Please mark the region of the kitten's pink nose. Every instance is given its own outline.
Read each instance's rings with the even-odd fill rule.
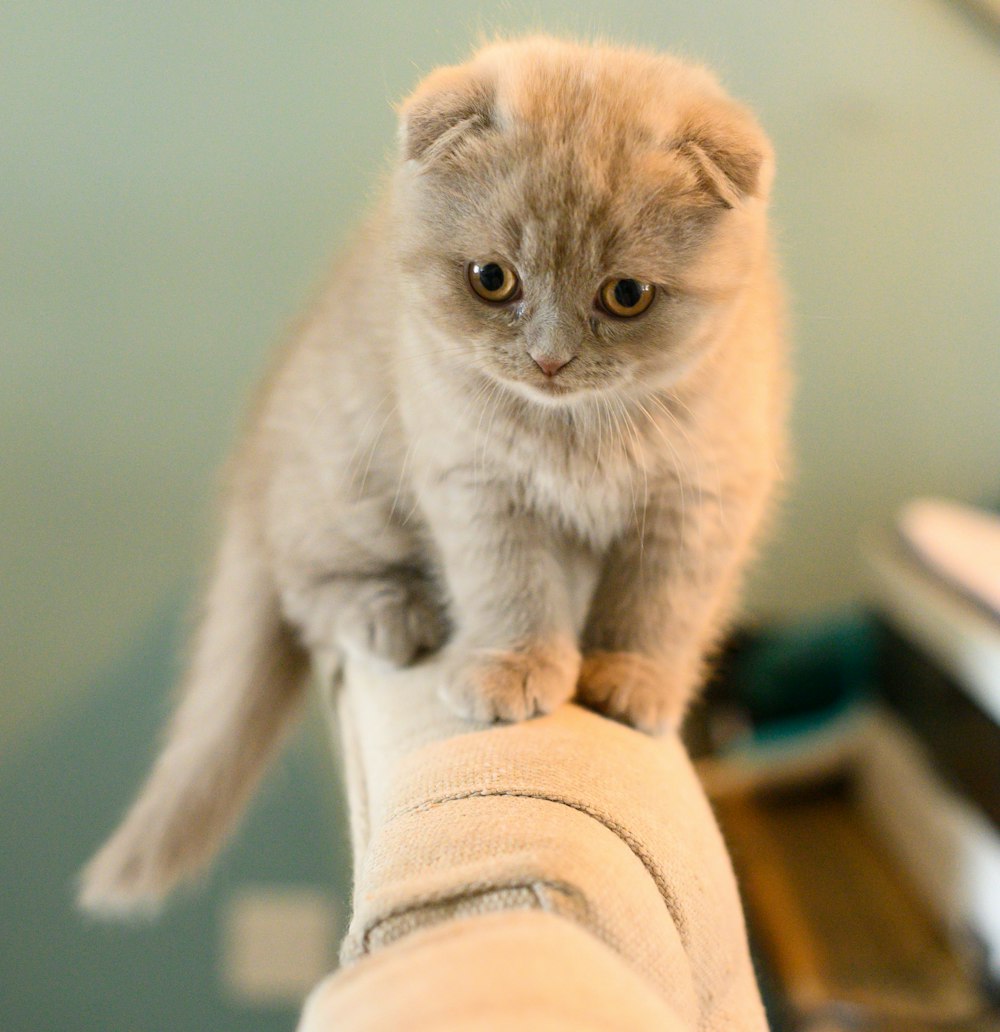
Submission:
[[[569,359],[563,359],[543,357],[541,358],[532,355],[533,360],[546,376],[552,377],[562,368],[569,363]]]

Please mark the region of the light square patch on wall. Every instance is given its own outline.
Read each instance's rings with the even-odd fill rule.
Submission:
[[[221,977],[226,995],[235,1002],[247,1005],[299,1004],[317,982],[332,971],[336,964],[336,902],[328,893],[310,888],[260,885],[244,887],[226,901],[222,915]]]

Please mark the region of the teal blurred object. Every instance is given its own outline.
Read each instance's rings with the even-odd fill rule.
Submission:
[[[296,1026],[297,1005],[248,1007],[228,999],[220,978],[222,919],[232,895],[247,886],[315,888],[337,902],[342,929],[350,883],[346,812],[318,720],[295,739],[259,795],[241,829],[204,884],[179,894],[156,920],[126,925],[97,923],[73,909],[73,882],[77,871],[115,823],[145,775],[167,709],[174,676],[179,623],[176,606],[160,618],[100,685],[78,694],[53,722],[39,726],[0,762],[0,811],[3,815],[0,912],[0,1028],[5,1032],[107,1032],[111,1030],[189,1032],[217,1029],[232,1032],[286,1032]]]
[[[876,644],[875,628],[866,614],[850,612],[758,631],[734,658],[730,674],[734,698],[745,708],[759,735],[786,722],[804,721],[838,710],[866,694],[873,681]]]
[[[848,611],[810,620],[742,632],[731,644],[717,678],[709,688],[704,705],[695,709],[686,730],[693,753],[699,757],[699,774],[710,796],[721,796],[763,787],[813,782],[841,774],[850,764],[867,711],[866,702],[874,683],[877,636],[873,621],[863,612]]]

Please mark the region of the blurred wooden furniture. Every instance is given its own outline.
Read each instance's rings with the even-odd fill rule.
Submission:
[[[1000,1029],[1000,1019],[991,1011],[975,974],[956,957],[902,870],[892,860],[861,812],[849,778],[831,785],[718,800],[715,807],[731,852],[747,905],[748,917],[775,1003],[771,1017],[774,1032],[836,1032],[854,1030],[885,1032],[993,1032]]]

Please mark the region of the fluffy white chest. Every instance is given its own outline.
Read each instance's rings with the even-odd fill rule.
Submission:
[[[580,455],[568,456],[567,461],[557,463],[537,462],[522,471],[526,503],[548,522],[581,538],[596,549],[603,549],[615,537],[636,520],[644,501],[644,479],[642,471],[620,461],[601,461],[598,456]]]

